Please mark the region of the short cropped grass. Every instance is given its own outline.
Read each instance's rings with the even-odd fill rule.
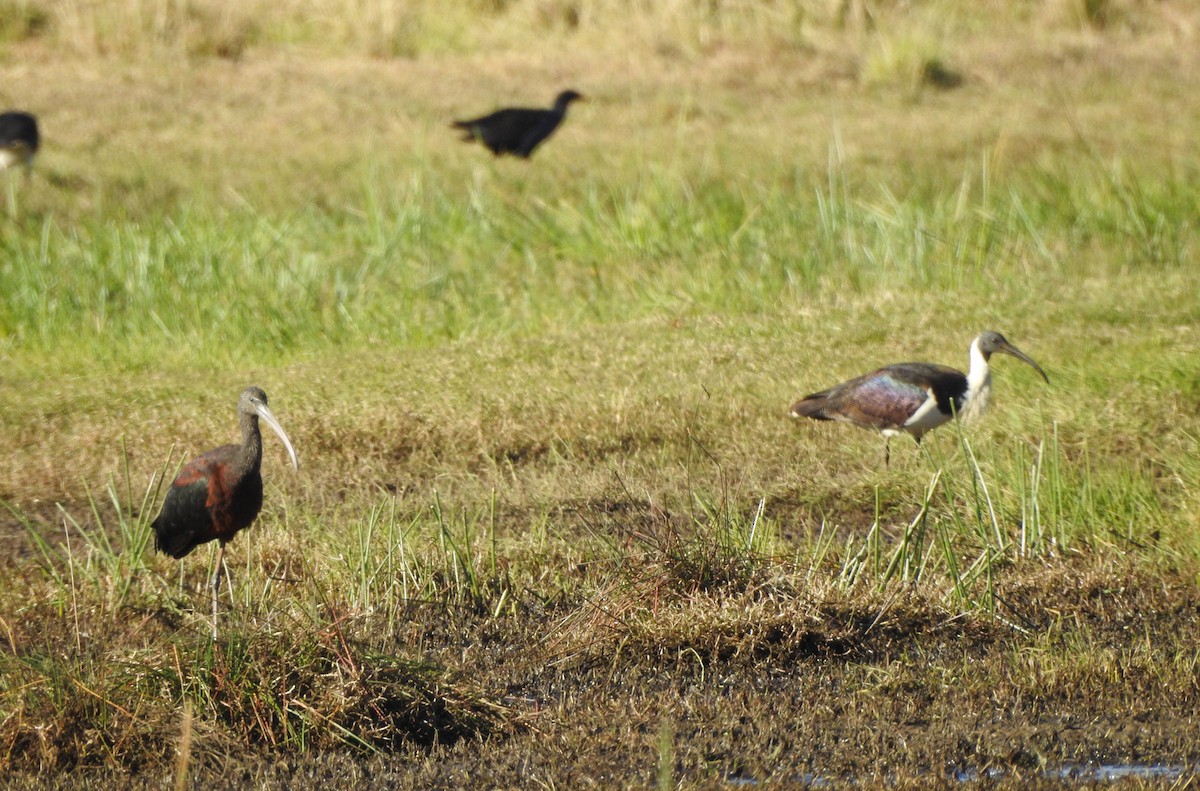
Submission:
[[[0,2],[0,72],[12,103],[39,113],[46,137],[31,181],[14,180],[0,229],[0,772],[13,787],[212,785],[453,787],[712,786],[728,782],[916,784],[978,776],[1015,787],[1107,762],[1195,768],[1200,757],[1195,698],[1200,506],[1200,289],[1196,289],[1197,124],[1191,11],[1162,3],[842,3],[548,2],[406,3],[92,4]],[[264,438],[265,509],[229,547],[220,641],[210,638],[207,546],[179,563],[154,552],[149,525],[181,460],[236,438],[235,397],[249,383],[263,386],[301,458],[293,472],[272,435]],[[886,363],[920,359],[964,367],[972,336],[998,329],[1048,370],[1050,385],[1010,359],[994,359],[992,409],[978,422],[891,441],[849,426],[788,420],[791,400]],[[546,104],[565,86],[589,96],[531,162],[502,161],[456,139],[449,120],[505,104]]]

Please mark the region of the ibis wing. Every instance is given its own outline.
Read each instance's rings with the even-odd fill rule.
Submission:
[[[198,480],[186,485],[173,484],[167,495],[160,513],[152,525],[155,532],[155,548],[175,558],[182,558],[191,552],[193,548],[208,539],[202,537],[212,533],[212,519],[205,505],[208,495],[208,480]]]
[[[162,509],[152,524],[155,534],[155,548],[175,558],[183,558],[196,547],[217,537],[218,527],[214,521],[213,507],[224,495],[223,460],[230,446],[213,450],[194,459],[185,465],[168,490]]]
[[[827,390],[808,395],[792,407],[792,414],[823,420],[834,420],[882,430],[901,428],[929,398],[929,391],[911,378],[888,367],[843,383]]]
[[[902,427],[928,398],[928,393],[916,384],[898,379],[885,373],[880,373],[862,379],[857,385],[842,392],[837,400],[837,410],[850,422],[879,429],[896,429]]]
[[[905,363],[886,367],[875,373],[883,374],[897,381],[920,389],[926,393],[932,392],[937,402],[937,410],[946,416],[963,409],[962,400],[967,390],[967,378],[962,372],[951,367],[928,363]]]

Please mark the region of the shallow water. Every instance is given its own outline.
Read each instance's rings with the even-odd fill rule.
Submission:
[[[1067,766],[1054,771],[1046,771],[1046,776],[1057,779],[1076,780],[1082,782],[1096,782],[1115,781],[1131,778],[1146,780],[1175,780],[1196,775],[1200,770],[1198,766],[1187,767],[1162,764],[1103,764],[1099,765]]]
[[[1135,779],[1147,781],[1174,781],[1200,774],[1200,766],[1186,766],[1162,764],[1085,764],[1081,765],[1068,765],[1055,769],[1047,769],[1041,774],[1048,779],[1073,781],[1087,783],[1115,782],[1128,779]],[[822,788],[838,785],[858,785],[857,779],[852,777],[834,778],[812,773],[807,773],[795,779],[801,787]],[[970,782],[982,779],[997,780],[1005,777],[1008,773],[1002,768],[990,768],[985,770],[966,770],[953,772],[953,779],[964,782]],[[755,778],[743,775],[727,776],[726,783],[737,786],[757,786],[760,782]]]

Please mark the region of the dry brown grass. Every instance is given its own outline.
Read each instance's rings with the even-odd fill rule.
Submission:
[[[269,38],[235,62],[139,50],[98,58],[88,44],[71,54],[69,43],[97,38],[70,25],[110,29],[141,43],[147,26],[178,36],[170,15],[209,13],[189,3],[142,2],[120,5],[67,2],[44,5],[49,31],[11,44],[0,62],[6,100],[41,115],[48,143],[39,163],[51,185],[29,196],[30,205],[89,214],[117,210],[133,213],[210,199],[284,209],[316,200],[336,207],[357,200],[365,162],[377,162],[385,177],[397,177],[428,157],[466,181],[474,164],[444,127],[456,115],[484,110],[502,101],[545,102],[565,84],[582,88],[594,101],[579,109],[580,123],[554,143],[568,163],[579,150],[617,172],[663,158],[662,141],[645,139],[647,124],[677,128],[678,140],[707,141],[688,155],[706,157],[713,175],[737,174],[762,163],[823,169],[833,134],[861,178],[873,179],[902,163],[955,181],[979,148],[991,149],[995,174],[1046,160],[1075,145],[1078,128],[1103,155],[1137,146],[1141,155],[1169,164],[1185,157],[1194,117],[1177,76],[1195,70],[1194,15],[1172,4],[1131,4],[1130,14],[1142,22],[1129,31],[1103,34],[1055,25],[1004,27],[1005,10],[984,7],[977,17],[931,4],[911,13],[882,4],[877,13],[895,22],[862,36],[838,28],[825,12],[805,11],[806,45],[781,49],[756,43],[758,23],[774,31],[790,3],[724,11],[714,23],[690,18],[699,3],[663,4],[654,18],[622,17],[602,3],[582,12],[581,33],[544,35],[520,21],[541,3],[514,3],[470,29],[511,31],[505,47],[482,41],[465,54],[374,60],[358,46],[320,59]],[[329,21],[356,24],[372,3],[349,13],[332,3],[307,16],[286,2],[234,11],[232,3],[211,13],[261,20],[301,18],[327,42],[339,41]],[[934,64],[963,80],[953,97],[934,90],[919,114],[912,111],[913,94]],[[663,47],[646,38],[678,39],[671,22],[711,32],[696,47]],[[1121,79],[1141,88],[1111,102],[1117,64]],[[1165,102],[1176,106],[1169,118],[1158,111]],[[363,30],[378,31],[381,25],[364,18]]]

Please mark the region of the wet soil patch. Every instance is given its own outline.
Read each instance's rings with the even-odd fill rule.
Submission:
[[[303,661],[310,695],[353,666],[362,700],[348,700],[342,727],[365,733],[388,718],[403,738],[372,740],[370,749],[343,747],[272,750],[265,730],[256,735],[242,727],[254,721],[253,705],[233,718],[200,722],[187,787],[232,783],[274,788],[371,784],[393,787],[648,787],[665,774],[688,786],[722,786],[733,780],[801,785],[816,778],[916,787],[955,782],[956,775],[991,777],[987,784],[1028,787],[1056,768],[1114,762],[1191,766],[1200,760],[1200,707],[1194,677],[1195,645],[1200,644],[1200,600],[1191,574],[1119,558],[1079,557],[1026,563],[1000,571],[994,584],[1013,612],[958,614],[924,590],[818,596],[793,579],[755,572],[734,582],[698,590],[669,579],[654,603],[636,585],[618,584],[590,597],[557,597],[511,588],[511,616],[496,619],[487,607],[414,606],[391,634],[365,623],[356,633],[363,647],[348,655],[339,643],[304,643],[319,661]],[[415,707],[412,722],[377,704],[409,662],[443,669],[478,692],[479,712],[504,709],[503,725],[441,732],[435,710]],[[9,787],[88,785],[137,788],[170,783],[179,722],[159,713],[142,737],[145,747],[115,763],[39,778],[22,771],[0,783]],[[299,689],[283,670],[301,651],[259,644],[258,668],[279,670],[279,685]],[[145,639],[162,641],[170,627],[160,622]]]

